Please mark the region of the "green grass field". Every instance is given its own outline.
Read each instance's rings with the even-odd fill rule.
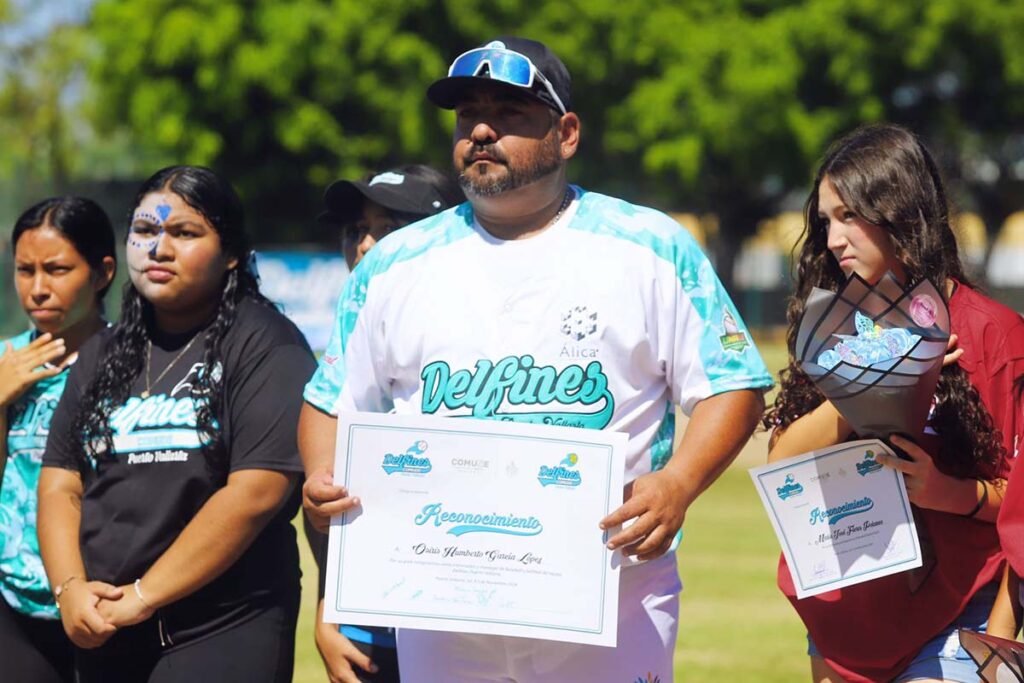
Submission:
[[[680,607],[680,630],[676,648],[676,680],[700,683],[715,681],[741,681],[753,683],[790,683],[809,679],[805,631],[786,599],[776,590],[775,577],[779,546],[746,469],[765,462],[766,436],[759,433],[750,443],[735,463],[689,510],[685,524],[685,538],[677,554],[684,587]],[[313,603],[316,575],[309,552],[303,547],[304,595],[298,630],[295,683],[318,683],[327,680],[312,639]],[[780,344],[759,344],[768,366],[776,373],[785,360],[785,350]]]

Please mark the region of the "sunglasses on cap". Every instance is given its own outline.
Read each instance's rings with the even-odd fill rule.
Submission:
[[[485,67],[491,79],[525,88],[533,88],[535,82],[540,83],[563,114],[567,113],[566,108],[548,80],[537,68],[529,58],[522,54],[508,49],[492,47],[482,47],[465,52],[453,61],[448,72],[448,77],[477,77]]]

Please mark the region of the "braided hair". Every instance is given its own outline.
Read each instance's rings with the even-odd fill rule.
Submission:
[[[132,206],[138,206],[146,195],[165,190],[176,195],[205,218],[218,234],[223,254],[237,260],[237,265],[225,273],[214,318],[204,331],[202,366],[192,383],[191,394],[197,408],[197,428],[204,451],[210,456],[217,431],[216,425],[223,409],[223,342],[236,317],[238,305],[246,298],[267,306],[273,306],[260,292],[258,278],[249,260],[250,246],[244,227],[244,213],[240,199],[230,184],[207,168],[192,166],[172,166],[159,171],[142,184]],[[74,433],[81,439],[80,464],[83,469],[89,467],[89,456],[113,458],[113,435],[109,420],[114,410],[128,399],[133,381],[142,373],[155,322],[153,307],[129,281],[124,287],[120,319],[100,357],[96,373],[86,388],[73,427]],[[224,468],[225,463],[217,463],[208,457],[211,466]]]

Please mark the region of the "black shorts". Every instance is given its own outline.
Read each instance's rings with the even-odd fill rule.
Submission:
[[[197,681],[214,681],[225,683],[290,683],[293,674],[295,633],[298,610],[298,595],[271,604],[244,620],[192,641],[168,647],[162,647],[158,623],[155,618],[118,632],[102,647],[91,650],[77,650],[75,665],[79,683],[193,683]]]
[[[60,621],[29,617],[11,608],[4,599],[0,598],[0,672],[0,678],[21,683],[70,683],[73,679],[73,645],[67,637]]]

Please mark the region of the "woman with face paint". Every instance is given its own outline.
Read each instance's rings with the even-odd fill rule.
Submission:
[[[102,209],[91,200],[75,197],[45,199],[24,212],[17,220],[11,237],[15,263],[14,285],[23,309],[33,322],[30,330],[0,344],[0,426],[5,438],[0,441],[0,628],[3,678],[28,683],[72,681],[73,649],[60,624],[58,609],[40,558],[36,529],[36,489],[41,467],[40,461],[52,415],[67,379],[68,369],[82,344],[105,325],[101,303],[116,269],[114,236],[110,221]]]
[[[250,261],[240,201],[229,184],[207,169],[186,166],[163,169],[144,183],[138,194],[125,250],[130,273],[119,324],[84,346],[53,419],[40,484],[40,542],[47,573],[54,585],[63,586],[61,616],[65,630],[76,646],[76,674],[80,682],[291,681],[299,590],[299,569],[295,533],[290,521],[298,507],[299,462],[295,429],[303,384],[313,371],[313,357],[299,331],[261,295]]]
[[[763,424],[772,431],[769,460],[775,461],[858,438],[850,424],[820,392],[793,358],[797,328],[812,287],[835,290],[854,273],[874,285],[889,271],[905,285],[927,277],[940,288],[949,306],[952,337],[924,432],[910,440],[894,435],[890,440],[908,454],[908,459],[877,455],[877,462],[902,472],[920,536],[930,545],[921,568],[798,600],[786,561],[781,558],[777,581],[807,627],[812,680],[816,682],[932,681],[977,682],[977,668],[959,642],[958,628],[985,631],[1004,560],[995,526],[1016,444],[1023,434],[1020,398],[1011,391],[1014,378],[1024,367],[1024,322],[1018,314],[978,292],[965,275],[950,222],[945,190],[933,156],[913,134],[898,126],[880,124],[862,127],[834,143],[825,155],[807,202],[805,239],[800,250],[796,290],[788,310],[790,364],[781,374],[780,391]]]

